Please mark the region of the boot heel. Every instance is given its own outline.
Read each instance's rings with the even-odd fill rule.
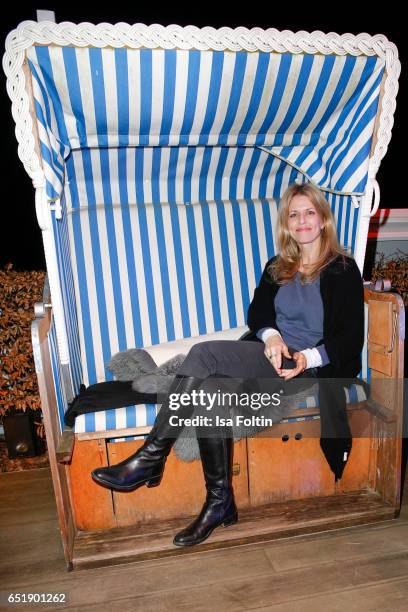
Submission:
[[[153,478],[146,482],[146,486],[149,488],[152,488],[157,486],[160,484],[162,477],[162,475],[159,476],[154,478]]]
[[[238,515],[237,513],[230,517],[223,522],[222,524],[225,528],[226,527],[230,526],[238,522]]]

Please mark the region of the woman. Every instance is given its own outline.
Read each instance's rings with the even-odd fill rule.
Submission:
[[[344,391],[342,385],[322,384],[321,380],[356,377],[361,368],[360,356],[363,345],[364,323],[364,303],[362,279],[356,264],[338,243],[334,221],[329,205],[319,190],[311,184],[289,186],[282,198],[278,218],[278,234],[279,254],[267,263],[248,312],[248,324],[255,341],[213,341],[199,343],[192,347],[181,367],[150,433],[142,447],[126,460],[116,465],[94,470],[91,475],[99,484],[121,491],[129,491],[145,484],[149,487],[157,486],[161,480],[166,459],[183,426],[171,424],[169,419],[174,413],[170,408],[170,399],[186,393],[190,397],[211,377],[268,378],[268,391],[275,379],[277,391],[291,379],[302,379],[306,386],[319,378],[320,405],[322,424],[322,446],[337,480],[341,475],[352,443],[346,416]],[[210,437],[198,428],[197,433],[207,492],[206,501],[200,514],[188,527],[176,535],[174,543],[181,546],[193,545],[204,541],[216,527],[230,525],[238,521],[232,486],[232,464],[233,440],[227,434]],[[177,412],[178,417],[189,417],[193,411],[193,401],[185,402]]]

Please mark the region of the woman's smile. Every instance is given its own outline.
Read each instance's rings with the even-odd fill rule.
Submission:
[[[289,206],[288,225],[288,229],[294,239],[301,244],[312,243],[320,237],[323,221],[310,199],[303,195],[295,195],[292,199]]]

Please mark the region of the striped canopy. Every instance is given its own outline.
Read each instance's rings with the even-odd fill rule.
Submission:
[[[217,173],[225,175],[223,165],[229,157],[232,184],[218,188],[234,191],[233,183],[244,161],[257,167],[261,148],[284,162],[321,187],[343,194],[363,194],[367,179],[368,162],[385,61],[377,56],[330,55],[278,53],[148,49],[79,48],[51,46],[32,46],[27,52],[32,77],[42,154],[45,165],[48,196],[53,199],[60,197],[66,176],[65,162],[71,151],[128,147],[193,147],[185,154],[192,180],[198,183],[207,170],[212,147],[234,147],[235,155],[223,151],[212,169],[217,184]],[[108,153],[101,153],[100,173],[110,172],[110,182],[121,184],[120,167],[110,166]],[[178,154],[170,148],[160,163],[169,163],[168,175],[179,173],[174,157]],[[277,199],[287,182],[279,180],[271,189],[271,195]],[[197,186],[188,194],[193,202],[205,197]],[[142,170],[147,179],[160,175],[156,169],[148,167]],[[185,194],[180,195],[180,189],[169,196],[186,203]],[[88,164],[90,153],[84,154],[84,165]],[[265,181],[271,178],[265,168]],[[252,148],[248,155],[244,147]]]

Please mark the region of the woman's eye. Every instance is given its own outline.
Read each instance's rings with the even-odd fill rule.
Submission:
[[[314,210],[310,210],[308,211],[309,215],[314,215],[315,213],[315,211]]]

